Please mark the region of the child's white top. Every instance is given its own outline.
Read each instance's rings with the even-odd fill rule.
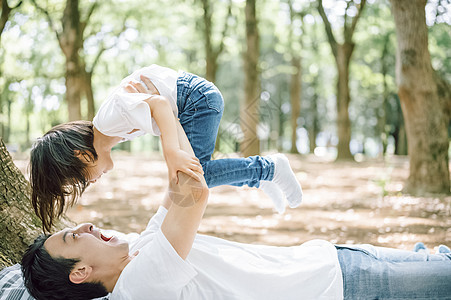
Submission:
[[[329,242],[321,240],[314,240],[295,247],[277,247],[237,243],[209,236],[197,234],[192,248],[185,261],[180,257],[161,231],[160,227],[167,213],[165,208],[161,207],[150,221],[146,229],[135,242],[130,245],[130,254],[139,249],[139,254],[124,268],[110,296],[110,300],[185,299],[204,300],[294,300],[343,299],[343,281],[336,248]]]
[[[102,104],[93,120],[93,125],[102,133],[108,136],[119,136],[126,140],[130,140],[136,137],[149,133],[156,135],[160,135],[160,131],[154,119],[152,118],[150,109],[148,105],[144,100],[149,99],[151,95],[140,93],[127,93],[124,88],[130,81],[141,82],[140,75],[144,75],[150,79],[161,95],[168,99],[171,105],[172,110],[175,116],[178,116],[177,99],[177,81],[179,74],[177,71],[164,67],[153,64],[153,65],[138,70],[122,80],[119,86],[114,89],[113,91]]]

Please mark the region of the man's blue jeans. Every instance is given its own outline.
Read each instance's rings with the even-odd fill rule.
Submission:
[[[340,265],[342,270],[344,285],[344,299],[451,299],[451,254],[427,254],[388,248],[377,247],[370,245],[363,245],[347,247],[338,245],[337,248]]]
[[[235,158],[211,160],[211,156],[214,150],[220,121],[224,110],[224,102],[221,94],[214,84],[196,75],[184,72],[177,80],[177,95],[178,117],[196,156],[199,159],[204,171],[204,175],[208,187],[212,187],[220,185],[231,185],[238,186],[247,185],[250,187],[259,187],[260,180],[272,180],[274,173],[274,163],[269,159],[259,156],[254,156],[246,158]]]

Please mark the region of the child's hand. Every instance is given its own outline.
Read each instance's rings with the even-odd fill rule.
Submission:
[[[140,78],[144,85],[142,83],[138,82],[131,81],[126,85],[124,87],[125,90],[130,93],[144,93],[152,95],[160,95],[159,91],[158,90],[149,78],[143,75],[140,75]]]
[[[192,177],[197,181],[201,181],[201,177],[194,172],[195,171],[204,174],[201,164],[197,158],[190,155],[186,152],[179,149],[171,151],[168,151],[165,156],[168,168],[169,176],[169,180],[171,181],[175,179],[176,183],[178,183],[178,177],[177,172],[180,171]]]

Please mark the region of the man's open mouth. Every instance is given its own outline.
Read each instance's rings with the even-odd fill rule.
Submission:
[[[108,237],[104,236],[101,232],[100,235],[101,239],[107,242],[111,240],[112,236],[110,237]]]

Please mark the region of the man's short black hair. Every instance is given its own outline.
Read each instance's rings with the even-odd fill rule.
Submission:
[[[25,285],[30,294],[35,298],[39,300],[61,300],[65,299],[82,300],[97,298],[109,294],[103,284],[99,283],[87,283],[75,284],[70,281],[69,275],[75,265],[79,260],[75,258],[73,259],[68,259],[60,257],[52,258],[45,248],[43,243],[52,235],[43,235],[36,238],[33,244],[29,246],[22,259],[22,271]]]

